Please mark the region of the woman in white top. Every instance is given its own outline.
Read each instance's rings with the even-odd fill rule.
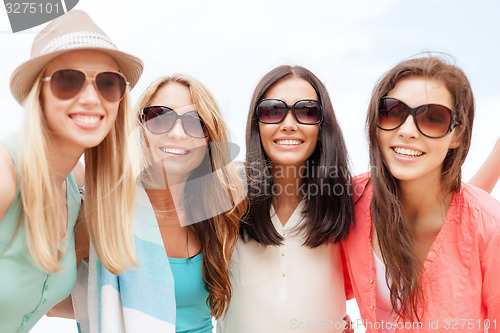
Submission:
[[[344,280],[338,242],[346,237],[353,218],[350,181],[345,143],[325,87],[315,75],[303,67],[280,66],[265,75],[256,88],[251,102],[247,124],[247,156],[246,171],[250,204],[249,214],[240,227],[240,237],[233,255],[230,275],[233,288],[233,296],[227,315],[217,326],[219,332],[260,333],[270,332],[274,333],[301,330],[309,332],[341,332],[344,326],[345,304]]]

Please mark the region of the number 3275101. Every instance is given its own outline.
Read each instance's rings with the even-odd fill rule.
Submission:
[[[444,319],[444,329],[459,330],[463,330],[468,329],[466,330],[480,329],[484,328],[485,329],[491,329],[489,328],[496,329],[497,327],[497,319],[491,320],[487,319],[483,320],[465,319]]]
[[[8,14],[24,14],[29,13],[34,14],[38,13],[40,14],[45,13],[47,14],[64,12],[59,3],[53,3],[55,4],[49,2],[45,3],[35,3],[25,2],[21,3],[17,2],[11,3],[7,2],[5,5]]]

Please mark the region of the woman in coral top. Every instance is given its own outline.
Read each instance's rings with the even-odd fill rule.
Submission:
[[[373,92],[367,118],[371,166],[371,174],[356,177],[354,186],[356,226],[344,245],[347,266],[353,288],[367,332],[438,332],[450,330],[465,332],[497,332],[500,324],[500,228],[500,203],[483,191],[461,181],[461,167],[469,151],[474,115],[474,100],[471,88],[465,74],[457,67],[435,57],[422,57],[401,62],[382,77]]]

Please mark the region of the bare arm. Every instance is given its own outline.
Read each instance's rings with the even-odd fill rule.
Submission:
[[[57,317],[71,319],[75,319],[73,308],[71,295],[68,296],[68,297],[56,305],[50,310],[46,313],[47,316],[52,317]]]
[[[498,138],[496,143],[492,151],[485,162],[478,171],[469,182],[469,183],[478,187],[490,193],[493,189],[498,181],[500,177],[500,138]]]
[[[17,186],[17,172],[13,161],[9,151],[5,145],[0,144],[0,187],[0,198],[2,198],[0,201],[0,222],[7,212],[14,200],[16,192]]]

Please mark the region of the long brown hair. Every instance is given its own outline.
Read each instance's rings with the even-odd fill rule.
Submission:
[[[223,316],[228,309],[232,293],[229,277],[229,264],[238,237],[240,217],[246,212],[246,200],[241,201],[245,196],[243,186],[235,170],[231,164],[231,156],[228,144],[229,140],[227,128],[216,103],[209,91],[196,78],[183,74],[176,74],[169,77],[163,77],[156,80],[149,86],[140,98],[135,108],[137,119],[141,127],[139,114],[143,108],[149,105],[160,89],[173,82],[181,84],[189,88],[197,111],[208,130],[208,150],[200,166],[193,170],[187,181],[183,200],[198,209],[185,212],[194,221],[199,221],[200,217],[195,215],[203,210],[202,216],[214,216],[198,223],[191,224],[190,226],[200,241],[202,256],[202,271],[205,287],[209,294],[207,302],[215,319]],[[205,177],[202,190],[191,181],[211,173],[215,177]],[[222,213],[218,212],[219,207],[226,204],[228,194],[232,208]]]
[[[319,129],[318,140],[315,150],[306,162],[306,175],[302,180],[305,188],[330,189],[320,195],[314,195],[305,200],[305,206],[302,213],[305,218],[304,229],[306,236],[304,245],[313,248],[329,242],[338,242],[347,237],[354,215],[351,186],[351,177],[348,165],[347,151],[341,129],[336,119],[332,104],[325,86],[313,73],[304,67],[283,65],[272,70],[264,76],[258,84],[253,95],[247,119],[246,138],[246,172],[248,180],[248,193],[250,204],[250,209],[246,221],[240,227],[240,234],[244,240],[252,239],[263,245],[281,245],[282,238],[275,229],[271,221],[270,210],[273,197],[272,190],[273,181],[270,171],[270,162],[262,147],[259,128],[259,122],[255,112],[256,106],[272,86],[284,79],[294,77],[307,81],[315,90],[321,104],[324,117]]]
[[[425,300],[423,290],[422,280],[425,276],[422,272],[422,266],[413,250],[413,231],[403,217],[403,209],[400,200],[397,180],[391,174],[384,160],[377,138],[378,109],[381,98],[387,95],[400,80],[411,77],[421,77],[437,80],[443,83],[451,94],[454,102],[453,109],[461,125],[455,128],[453,133],[460,141],[459,147],[448,151],[442,166],[441,181],[442,191],[447,194],[460,189],[461,179],[461,167],[464,162],[470,146],[473,121],[475,109],[473,94],[467,78],[461,69],[443,59],[432,56],[425,56],[404,61],[398,64],[384,75],[378,82],[373,90],[366,122],[368,132],[371,170],[371,181],[373,188],[373,196],[371,205],[372,217],[375,227],[382,256],[386,266],[386,280],[391,281],[390,286],[391,304],[397,315],[410,320],[419,319],[425,308]]]

